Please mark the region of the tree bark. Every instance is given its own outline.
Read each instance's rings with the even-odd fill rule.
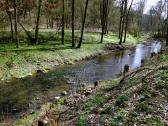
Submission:
[[[166,33],[167,31],[166,40],[166,46],[168,46],[168,2],[167,4],[167,29]]]
[[[123,14],[124,12],[123,17],[123,21],[121,27],[121,35],[119,44],[122,45],[123,36],[125,23],[126,19],[127,8],[128,0],[125,0],[124,6],[124,10]]]
[[[10,11],[9,10],[9,2],[10,1],[6,0],[6,12],[9,18],[11,31],[11,41],[13,41],[14,33],[13,28],[12,15]]]
[[[168,46],[168,20],[167,22],[167,29],[166,42],[166,46]]]
[[[72,0],[72,47],[75,47],[74,32],[74,18],[75,6],[74,8],[75,4],[75,0]]]
[[[27,30],[26,29],[18,20],[18,23],[22,28],[26,34],[30,42],[35,42],[34,41],[34,39],[29,31]],[[32,44],[33,43],[31,43],[31,44]]]
[[[108,34],[108,22],[109,8],[109,3],[110,5],[109,0],[104,0],[104,12],[105,16],[104,23],[105,23],[104,26],[104,34]]]
[[[105,34],[109,31],[107,30],[108,28],[108,14],[109,6],[108,8],[109,0],[103,0],[102,2],[101,0],[100,8],[100,12],[101,16],[100,14],[101,18],[102,31],[101,34],[101,43],[103,43],[104,34]]]
[[[35,44],[38,45],[39,43],[39,26],[40,20],[41,6],[42,0],[39,0],[38,4],[38,8],[37,17],[36,23],[35,36]]]
[[[123,43],[127,42],[126,41],[127,32],[128,24],[129,16],[130,12],[133,2],[133,0],[132,0],[130,6],[126,15],[126,19],[125,26],[124,38]]]
[[[13,28],[13,24],[11,14],[9,10],[6,10],[6,12],[9,18],[11,31],[11,42],[13,40],[14,36]]]
[[[14,23],[15,32],[16,46],[16,48],[19,48],[19,44],[18,31],[18,20],[17,7],[17,3],[16,5],[17,1],[15,0],[13,0],[14,16],[15,25]]]
[[[64,42],[65,30],[65,13],[64,15],[65,11],[64,13],[65,9],[65,0],[62,0],[62,43],[64,46]]]
[[[14,37],[13,32],[13,24],[11,15],[9,11],[6,12],[9,18],[11,30],[11,41],[13,41],[13,35]]]
[[[154,35],[153,24],[153,16],[151,12],[150,13],[150,25],[152,32],[153,36]]]
[[[104,26],[105,28],[104,24],[105,26],[104,21],[104,16],[105,18],[104,9],[104,1],[106,0],[102,0],[100,4],[100,8],[101,20],[102,31],[101,34],[101,43],[103,43],[104,33]]]
[[[122,1],[120,11],[120,17],[119,30],[119,35],[118,37],[120,40],[121,36],[121,30],[123,18],[123,4],[124,4],[123,0]]]
[[[87,13],[88,4],[89,0],[86,0],[85,9],[83,21],[82,26],[81,35],[79,43],[77,47],[78,48],[80,48],[82,43],[84,30],[86,17]]]

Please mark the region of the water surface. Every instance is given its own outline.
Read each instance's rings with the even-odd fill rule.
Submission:
[[[67,65],[56,68],[55,70],[45,74],[34,77],[28,77],[26,78],[13,80],[12,82],[4,84],[0,84],[0,122],[3,120],[2,115],[9,115],[6,117],[13,117],[13,114],[15,119],[20,116],[24,112],[29,112],[40,109],[41,104],[43,104],[49,101],[53,100],[54,96],[63,91],[77,89],[81,85],[99,80],[107,80],[116,78],[117,74],[122,73],[124,68],[125,64],[130,64],[130,69],[134,69],[140,67],[142,59],[150,57],[152,52],[158,53],[161,48],[161,42],[155,41],[147,45],[143,44],[139,44],[133,49],[123,51],[119,51],[105,56],[99,56],[91,60],[86,61],[73,65]]]

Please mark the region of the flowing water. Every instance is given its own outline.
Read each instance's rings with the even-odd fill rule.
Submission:
[[[63,91],[73,90],[78,88],[82,85],[88,83],[94,82],[98,80],[107,80],[116,78],[117,75],[123,72],[125,64],[129,64],[131,70],[141,66],[141,61],[146,58],[149,58],[153,52],[158,53],[161,49],[161,43],[158,41],[154,41],[148,44],[138,44],[135,48],[128,50],[115,52],[105,56],[99,56],[93,59],[81,62],[74,65],[66,65],[59,67],[48,73],[39,75],[34,77],[29,77],[21,79],[16,79],[9,83],[0,84],[0,122],[8,117],[9,119],[14,118],[19,118],[22,113],[26,112],[30,113],[39,109],[41,105],[49,101],[53,101],[56,95]]]

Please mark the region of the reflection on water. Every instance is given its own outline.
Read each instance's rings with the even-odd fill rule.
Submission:
[[[151,44],[147,45],[140,44],[133,50],[129,50],[121,51],[105,56],[101,56],[94,59],[79,64],[73,65],[67,65],[63,67],[57,68],[53,71],[49,73],[35,77],[29,77],[22,79],[13,80],[11,83],[4,84],[0,84],[0,113],[3,114],[11,113],[17,117],[16,115],[20,115],[20,112],[26,111],[30,112],[33,110],[39,110],[40,105],[51,100],[57,94],[65,90],[74,89],[78,88],[82,84],[93,82],[100,80],[112,79],[116,77],[117,74],[123,72],[125,64],[129,64],[131,69],[134,69],[141,66],[141,61],[146,58],[150,56],[152,52],[158,53],[161,48],[161,43],[156,41]],[[2,120],[0,117],[0,123]]]

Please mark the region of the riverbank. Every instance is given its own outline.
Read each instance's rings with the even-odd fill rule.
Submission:
[[[14,78],[23,78],[27,76],[35,74],[38,71],[46,72],[52,70],[57,66],[65,64],[74,64],[75,62],[83,60],[97,55],[104,54],[108,53],[116,49],[119,40],[117,34],[111,33],[110,33],[104,37],[104,43],[100,45],[100,33],[85,33],[82,48],[80,49],[74,49],[70,47],[71,45],[70,41],[71,39],[71,34],[68,32],[66,32],[65,37],[65,45],[61,45],[61,40],[60,35],[57,35],[53,32],[41,32],[40,35],[41,40],[41,44],[36,46],[33,46],[22,43],[19,49],[16,49],[14,44],[10,43],[11,44],[1,44],[0,49],[0,79],[3,80],[8,80]],[[127,42],[123,45],[126,46],[135,46],[138,42],[142,42],[142,38],[137,38],[130,35],[127,36]],[[79,38],[80,34],[78,31],[76,34],[76,42]]]
[[[86,88],[86,90],[82,90],[72,96],[68,96],[68,98],[63,98],[52,104],[45,105],[40,113],[34,113],[33,115],[27,116],[17,122],[16,125],[25,124],[31,125],[29,124],[35,125],[38,123],[43,123],[64,125],[93,125],[95,124],[116,126],[121,125],[141,125],[139,124],[161,126],[168,125],[167,114],[167,104],[168,96],[167,92],[168,72],[168,50],[167,48],[163,55],[157,55],[151,59],[148,59],[141,68],[130,72],[125,75],[125,77],[122,77],[115,80],[103,81],[99,81],[94,85]],[[34,121],[35,117],[38,121]]]

